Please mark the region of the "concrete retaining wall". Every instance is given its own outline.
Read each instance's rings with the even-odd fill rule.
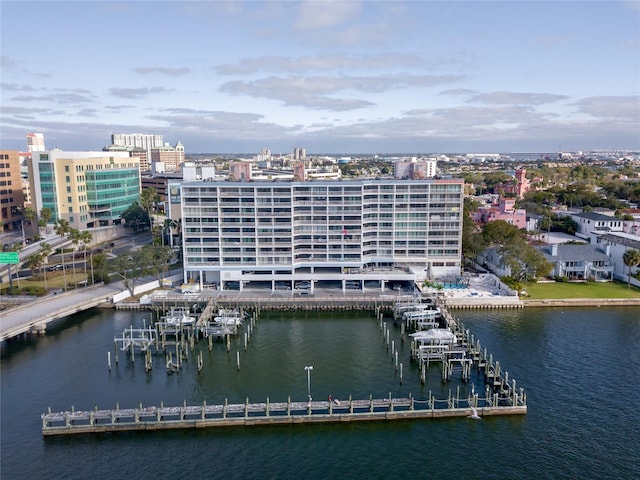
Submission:
[[[635,299],[631,298],[628,299],[622,298],[609,299],[605,298],[594,298],[592,299],[584,298],[582,299],[546,299],[534,300],[528,299],[523,301],[524,307],[579,307],[588,306],[592,307],[615,306],[640,306],[640,299],[636,298]]]

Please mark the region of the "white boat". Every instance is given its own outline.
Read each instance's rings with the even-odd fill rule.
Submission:
[[[403,313],[403,319],[409,321],[414,321],[431,320],[435,319],[438,313],[436,310],[424,309],[426,310],[420,310],[410,311]]]
[[[189,316],[183,313],[184,314],[168,316],[164,319],[166,324],[172,326],[187,326],[194,325],[196,321],[196,318],[192,316]]]
[[[451,345],[457,343],[457,338],[450,329],[433,328],[428,330],[420,331],[410,334],[417,343],[424,345],[443,344],[447,344]]]
[[[215,324],[223,326],[239,326],[242,322],[242,318],[238,316],[229,316],[223,315],[225,316],[216,316],[213,321]]]

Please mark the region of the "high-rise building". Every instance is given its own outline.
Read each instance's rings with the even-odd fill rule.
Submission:
[[[112,145],[126,147],[133,147],[142,148],[149,151],[151,148],[162,147],[164,144],[162,135],[150,134],[142,134],[138,133],[130,134],[115,133],[111,135]]]
[[[378,282],[376,287],[384,289],[388,281],[422,281],[428,278],[458,279],[461,271],[463,192],[464,181],[459,179],[402,180],[397,179],[364,180],[315,180],[306,182],[272,181],[231,182],[225,181],[182,182],[175,193],[180,195],[185,279],[224,286],[229,282],[239,283],[241,289],[248,282],[274,282],[293,282],[297,280],[316,282],[343,282],[343,289],[354,281],[363,287],[368,282]]]
[[[72,228],[79,229],[116,224],[120,223],[120,217],[125,210],[140,198],[140,176],[138,160],[127,152],[65,152],[58,149],[46,152],[34,152],[29,165],[29,177],[31,184],[33,209],[39,211],[43,208],[50,208],[53,222],[60,218],[68,220]]]
[[[2,231],[17,230],[21,229],[21,223],[23,219],[24,198],[23,194],[20,167],[20,152],[16,150],[0,150],[0,209],[2,224]]]
[[[419,180],[434,177],[436,174],[436,170],[437,162],[434,160],[419,160],[415,158],[413,158],[406,160],[402,160],[394,162],[394,176],[397,178],[402,178]]]
[[[305,159],[306,157],[306,148],[296,147],[295,146],[293,154],[293,158],[294,160],[298,160]]]
[[[109,145],[111,146],[104,147],[102,151],[109,152],[129,152],[129,156],[138,158],[139,163],[141,172],[145,172],[150,170],[150,164],[149,160],[150,154],[150,150],[145,149],[140,147],[129,147],[113,145]]]
[[[185,152],[184,147],[179,140],[173,148],[167,144],[163,146],[151,148],[151,157],[152,169],[154,172],[165,171],[177,171],[185,160]],[[155,164],[162,164],[162,168],[156,168]]]
[[[46,150],[45,148],[44,133],[29,133],[26,135],[27,147],[27,152],[42,152]]]
[[[229,179],[235,181],[246,181],[252,179],[252,164],[248,162],[239,161],[229,162]]]

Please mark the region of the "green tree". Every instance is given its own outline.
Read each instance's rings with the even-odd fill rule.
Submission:
[[[141,191],[139,203],[142,208],[146,213],[148,220],[148,224],[151,228],[153,225],[153,220],[152,213],[154,210],[156,204],[160,201],[160,197],[157,192],[155,188],[151,187],[145,189]]]
[[[130,295],[133,296],[135,287],[140,279],[144,276],[149,274],[149,265],[151,261],[148,248],[142,247],[140,249],[120,255],[110,262],[110,270],[117,277],[123,281],[124,285],[129,291]]]
[[[58,235],[64,240],[71,230],[70,224],[67,220],[59,218],[54,228],[54,232]],[[66,273],[66,269],[64,251],[64,247],[62,243],[60,249],[63,268],[64,288],[65,292],[67,290]]]
[[[630,289],[631,271],[632,268],[640,265],[640,250],[631,249],[625,251],[623,255],[623,260],[624,264],[628,267],[628,289]]]
[[[164,230],[165,228],[168,232],[169,244],[171,247],[173,243],[172,238],[173,240],[173,235],[172,233],[174,229],[178,226],[178,222],[175,220],[170,218],[166,218],[163,224]],[[164,247],[164,232],[163,235],[163,245]]]
[[[82,247],[83,253],[83,259],[84,271],[85,279],[87,279],[87,247],[92,243],[93,237],[90,231],[85,230],[80,232],[79,236],[79,240]]]
[[[479,235],[480,230],[473,221],[472,212],[478,211],[479,205],[478,203],[467,196],[464,200],[463,217],[462,246],[462,252],[464,257],[473,261],[478,253],[483,250],[483,244],[478,240],[483,237]]]
[[[40,219],[38,222],[39,227],[45,228],[45,233],[48,233],[48,226],[49,222],[53,217],[53,213],[51,209],[47,208],[42,208],[40,211]]]
[[[149,267],[149,274],[156,275],[160,283],[169,268],[169,263],[173,255],[173,253],[170,247],[154,244],[143,247],[148,249],[149,258],[150,262]]]
[[[50,244],[46,242],[41,242],[40,245],[40,253],[42,256],[43,265],[47,264],[48,260],[48,256],[52,253],[52,248]],[[47,290],[47,272],[46,267],[43,271],[43,274],[45,286],[45,290]]]
[[[513,225],[510,224],[505,221],[501,220],[487,223],[483,229],[484,245],[493,246],[497,248],[497,252],[501,257],[504,264],[510,268],[512,277],[517,280],[530,280],[539,277],[548,275],[551,270],[552,266],[545,258],[543,254],[526,242],[526,234]]]
[[[31,237],[35,236],[34,228],[34,221],[36,220],[37,216],[37,212],[31,208],[27,207],[25,207],[23,211],[23,214],[26,220],[28,220],[30,228],[30,234],[29,236]]]
[[[75,253],[81,241],[81,233],[78,229],[70,228],[69,231],[69,238],[74,246],[74,253],[72,257],[72,268],[75,288],[77,288],[77,281],[75,263],[76,265],[75,258]]]
[[[102,253],[95,254],[91,254],[90,259],[90,263],[92,275],[92,283],[99,282],[103,282],[106,284],[110,283],[109,266],[108,260],[106,254]]]
[[[150,218],[145,211],[140,205],[134,203],[124,211],[121,217],[125,222],[126,226],[133,229],[134,232],[138,232],[150,227]]]
[[[35,274],[35,270],[38,270],[38,276],[43,263],[43,257],[41,253],[35,253],[27,258],[25,264],[31,271],[33,276]]]

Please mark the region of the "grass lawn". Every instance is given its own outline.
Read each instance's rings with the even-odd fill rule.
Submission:
[[[46,285],[48,289],[55,289],[64,288],[65,280],[65,276],[61,271],[54,272],[46,272]],[[18,283],[22,289],[30,286],[45,287],[45,283],[43,273],[37,277],[22,278],[18,281],[14,277],[13,282],[14,287],[18,287]],[[74,276],[72,270],[67,270],[66,275],[66,281],[67,285],[74,285]],[[79,282],[86,280],[90,275],[85,276],[83,271],[76,271],[76,281]],[[9,282],[5,282],[0,287],[1,288],[5,288],[9,286]]]
[[[632,286],[629,290],[626,283],[614,282],[594,282],[580,283],[552,282],[550,283],[530,283],[526,284],[525,289],[529,295],[523,299],[559,299],[582,298],[640,298],[640,289],[636,287]]]

